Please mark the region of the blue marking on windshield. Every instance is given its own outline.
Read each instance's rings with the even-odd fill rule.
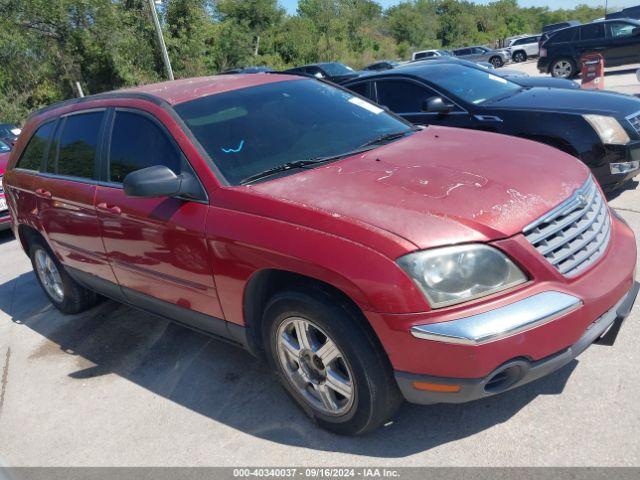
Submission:
[[[234,149],[232,148],[226,148],[226,149],[221,147],[221,149],[224,153],[228,154],[229,153],[239,153],[242,149],[244,145],[244,140],[241,140],[241,141],[238,147]]]

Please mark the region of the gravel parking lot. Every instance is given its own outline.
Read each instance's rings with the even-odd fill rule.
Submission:
[[[640,68],[640,64],[632,65],[607,69],[605,73],[605,89],[629,94],[640,95],[640,82],[637,77],[636,73]],[[537,68],[537,59],[525,62],[508,64],[505,68],[523,71],[532,76],[540,75]],[[577,82],[581,81],[578,77]]]
[[[578,360],[545,379],[499,396],[464,405],[404,406],[393,423],[365,438],[342,438],[315,428],[293,404],[265,367],[245,352],[149,314],[107,301],[82,315],[62,316],[50,305],[37,284],[29,262],[10,232],[0,233],[0,464],[15,466],[257,466],[369,466],[640,466],[640,392],[639,371],[640,304],[635,306],[614,347],[592,346]],[[640,187],[633,181],[610,201],[640,236]],[[629,71],[619,77],[632,86]],[[530,68],[531,62],[513,68]]]

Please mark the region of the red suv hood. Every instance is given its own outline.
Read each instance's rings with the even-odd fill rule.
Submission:
[[[407,138],[359,155],[318,168],[252,186],[255,192],[306,207],[344,221],[351,219],[385,230],[408,240],[420,249],[471,241],[488,241],[513,235],[563,201],[586,181],[590,171],[573,157],[541,144],[512,137],[468,130],[439,127],[430,127]],[[310,214],[304,223],[313,227],[314,216]]]

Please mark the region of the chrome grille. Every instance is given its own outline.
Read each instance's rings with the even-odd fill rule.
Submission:
[[[555,209],[525,228],[524,233],[528,241],[562,274],[568,277],[574,277],[593,264],[602,256],[608,245],[610,237],[611,222],[608,207],[606,202],[592,177],[590,177],[587,182],[568,199]]]
[[[637,113],[628,117],[627,118],[632,127],[636,132],[636,133],[640,134],[640,112]]]

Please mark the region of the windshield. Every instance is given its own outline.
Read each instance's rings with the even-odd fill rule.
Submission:
[[[236,185],[244,179],[289,162],[339,155],[355,150],[376,138],[392,133],[412,131],[413,127],[375,105],[341,89],[311,79],[301,79],[274,83],[208,96],[177,105],[175,109],[228,181]]]
[[[18,135],[12,131],[17,129],[18,128],[14,125],[4,124],[0,126],[0,136],[6,136],[6,137]]]
[[[429,71],[428,80],[453,95],[469,103],[476,104],[480,104],[512,95],[521,90],[521,86],[486,70],[460,65],[448,65],[447,68],[435,69]]]
[[[345,75],[352,73],[353,69],[341,63],[335,62],[331,63],[323,64],[321,66],[323,70],[327,72],[330,76]]]

